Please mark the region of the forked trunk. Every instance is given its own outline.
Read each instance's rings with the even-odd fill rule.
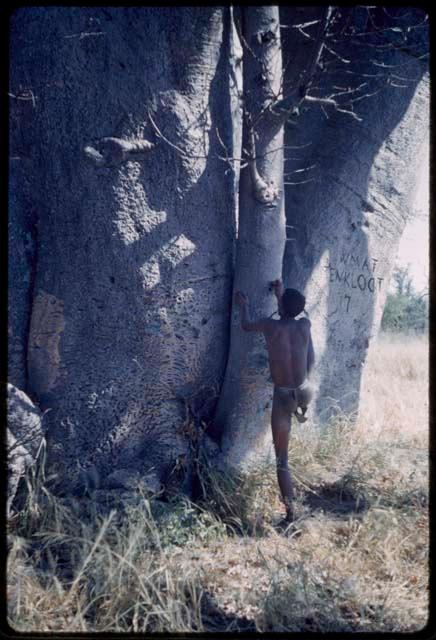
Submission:
[[[281,96],[282,64],[278,6],[246,7],[242,9],[243,78],[244,96],[243,147],[252,159],[241,172],[239,192],[239,225],[237,242],[234,291],[241,290],[249,296],[252,317],[270,316],[277,308],[275,299],[269,288],[269,282],[281,276],[285,237],[285,224],[283,194],[283,127],[272,127],[270,118],[262,116],[262,110],[273,98]],[[221,434],[223,455],[228,463],[243,463],[268,450],[270,438],[269,409],[272,393],[265,342],[262,335],[242,332],[238,308],[232,309],[229,359],[215,420],[215,426]]]

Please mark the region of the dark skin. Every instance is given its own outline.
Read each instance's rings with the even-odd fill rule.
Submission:
[[[264,318],[254,321],[250,319],[247,296],[238,290],[235,295],[235,302],[240,306],[241,314],[241,326],[244,331],[262,332],[265,337],[268,353],[271,376],[275,386],[274,391],[271,420],[272,432],[277,464],[277,474],[278,482],[286,510],[286,520],[290,523],[293,519],[293,485],[291,476],[288,466],[288,449],[292,414],[297,410],[297,399],[291,394],[282,393],[276,387],[288,387],[295,388],[302,384],[309,377],[313,367],[315,358],[310,328],[312,323],[306,318],[296,319],[286,314],[282,304],[282,299],[284,288],[281,280],[274,280],[271,285],[278,302],[279,320]]]

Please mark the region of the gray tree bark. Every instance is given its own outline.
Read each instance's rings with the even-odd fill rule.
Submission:
[[[392,86],[359,102],[359,122],[326,106],[327,118],[318,106],[306,99],[286,133],[286,174],[317,165],[303,176],[316,180],[286,187],[287,243],[285,229],[283,170],[283,126],[266,107],[294,88],[306,84],[320,47],[294,29],[283,29],[285,55],[291,59],[282,82],[282,54],[279,24],[309,22],[320,17],[320,9],[266,7],[242,8],[244,119],[242,146],[252,158],[238,176],[221,158],[239,156],[239,52],[229,21],[230,10],[219,8],[27,8],[16,11],[11,22],[11,57],[9,367],[10,381],[29,395],[46,414],[48,461],[67,491],[88,471],[103,489],[130,483],[133,477],[149,478],[151,488],[171,479],[173,469],[186,464],[190,449],[187,405],[199,420],[210,421],[215,411],[214,430],[228,463],[245,465],[270,451],[269,407],[272,393],[263,336],[241,332],[238,312],[231,304],[232,287],[248,293],[252,316],[270,316],[277,306],[267,284],[284,273],[285,284],[304,291],[313,326],[320,389],[313,414],[320,422],[331,414],[332,401],[344,412],[357,409],[361,373],[367,349],[379,323],[389,273],[412,200],[420,152],[428,130],[428,81],[424,62],[404,48],[386,52],[384,60],[407,81],[403,87]],[[361,50],[356,63],[318,77],[309,90],[321,95],[350,78],[345,74],[374,72],[372,49]],[[239,186],[239,228],[236,219],[235,187]]]
[[[333,86],[356,88],[362,82],[370,83],[358,95],[374,93],[356,102],[355,111],[361,121],[328,107],[322,112],[319,105],[303,105],[300,117],[286,127],[285,142],[294,148],[287,151],[285,182],[303,183],[286,185],[286,217],[289,230],[284,261],[284,283],[305,293],[312,325],[317,362],[318,394],[311,413],[314,420],[323,423],[338,412],[354,413],[358,410],[361,377],[369,345],[378,332],[391,271],[405,224],[411,214],[421,163],[421,150],[428,137],[429,117],[429,85],[426,60],[419,56],[426,48],[425,41],[419,50],[391,46],[387,40],[380,56],[372,46],[356,48],[345,43],[338,53],[352,63],[338,64],[334,73],[330,73],[331,65],[316,77],[316,95],[326,95],[336,91]],[[302,44],[306,39],[295,30],[284,30],[287,38],[284,46],[288,56],[298,62],[311,46]],[[283,8],[281,21],[287,25],[308,22],[319,17],[319,9]],[[298,67],[289,65],[286,79],[288,86],[298,84]],[[369,25],[361,24],[361,31],[367,30]]]
[[[28,396],[8,382],[7,387],[7,445],[8,479],[7,502],[7,515],[10,515],[12,506],[20,479],[24,476],[26,472],[36,461],[43,439],[42,415],[38,407],[34,405]]]
[[[12,379],[44,409],[51,408],[47,418],[48,462],[57,471],[66,490],[73,485],[80,469],[92,468],[104,484],[111,471],[123,469],[154,474],[164,482],[178,461],[182,463],[189,450],[189,437],[183,432],[187,402],[204,416],[212,413],[226,361],[235,228],[232,175],[226,174],[221,141],[231,150],[231,112],[228,87],[228,10],[220,8],[50,8],[20,8],[11,22],[11,92],[31,91],[35,102],[10,97],[14,105],[11,153],[12,173],[11,226],[14,230],[10,254],[12,285],[10,318]],[[27,264],[22,260],[30,222],[39,231]]]
[[[278,7],[248,7],[242,9],[242,40],[244,49],[243,68],[244,103],[243,147],[257,158],[241,171],[239,190],[239,221],[235,268],[234,291],[241,290],[249,296],[252,317],[270,316],[276,308],[275,300],[269,289],[269,282],[281,276],[285,237],[285,226],[283,192],[283,126],[275,127],[269,118],[261,117],[262,110],[275,98],[281,98],[282,65]],[[271,402],[271,389],[266,349],[262,335],[242,332],[238,310],[234,305],[232,311],[229,359],[214,424],[221,437],[221,446],[226,463],[246,465],[269,445],[271,439],[268,408]]]

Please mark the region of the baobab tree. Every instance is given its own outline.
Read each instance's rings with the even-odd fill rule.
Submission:
[[[191,417],[220,444],[224,459],[235,464],[267,450],[269,395],[266,355],[260,339],[240,333],[231,300],[234,287],[247,291],[256,315],[269,315],[276,310],[267,283],[283,274],[286,282],[305,291],[317,339],[324,339],[320,372],[325,381],[331,352],[336,348],[339,368],[354,336],[358,357],[365,352],[368,329],[382,304],[382,295],[365,298],[368,310],[362,331],[354,322],[364,307],[349,304],[354,316],[343,324],[347,341],[339,351],[340,325],[333,329],[328,313],[336,299],[332,290],[319,313],[320,274],[330,277],[336,243],[351,244],[352,224],[366,243],[359,256],[378,259],[368,248],[388,225],[391,208],[377,210],[371,199],[379,199],[385,177],[391,194],[411,182],[410,158],[423,139],[427,102],[423,60],[414,60],[416,75],[401,95],[401,105],[389,111],[389,123],[382,118],[390,97],[368,99],[360,130],[353,115],[354,108],[327,94],[331,84],[321,79],[327,48],[340,51],[341,43],[327,43],[347,17],[327,8],[292,11],[270,6],[238,8],[233,21],[230,8],[82,8],[21,8],[11,16],[10,143],[9,381],[27,393],[44,413],[49,465],[64,490],[73,489],[82,470],[95,469],[103,487],[116,488],[138,477],[154,485],[168,480],[174,470],[188,464]],[[369,130],[375,135],[359,184],[369,192],[353,211],[354,218],[344,224],[341,177],[364,152]],[[300,51],[301,24],[317,9],[305,59],[283,64],[284,52]],[[285,177],[313,164],[316,157],[319,165],[317,180],[289,191]],[[391,224],[390,256],[401,233],[402,214]],[[400,174],[395,152],[401,141],[411,144]],[[358,139],[335,158],[332,143],[336,134],[339,140]],[[364,205],[375,209],[369,233],[365,233]],[[340,396],[346,383],[340,376],[330,389]],[[299,148],[298,167],[286,151],[288,147]],[[400,61],[409,54],[395,50]],[[294,244],[286,230],[295,229]],[[303,152],[309,140],[312,152]]]

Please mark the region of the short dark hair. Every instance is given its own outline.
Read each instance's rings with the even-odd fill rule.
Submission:
[[[298,290],[290,288],[286,288],[284,292],[282,299],[282,307],[285,315],[289,316],[293,318],[300,314],[304,309],[306,301],[304,295],[299,292]]]

